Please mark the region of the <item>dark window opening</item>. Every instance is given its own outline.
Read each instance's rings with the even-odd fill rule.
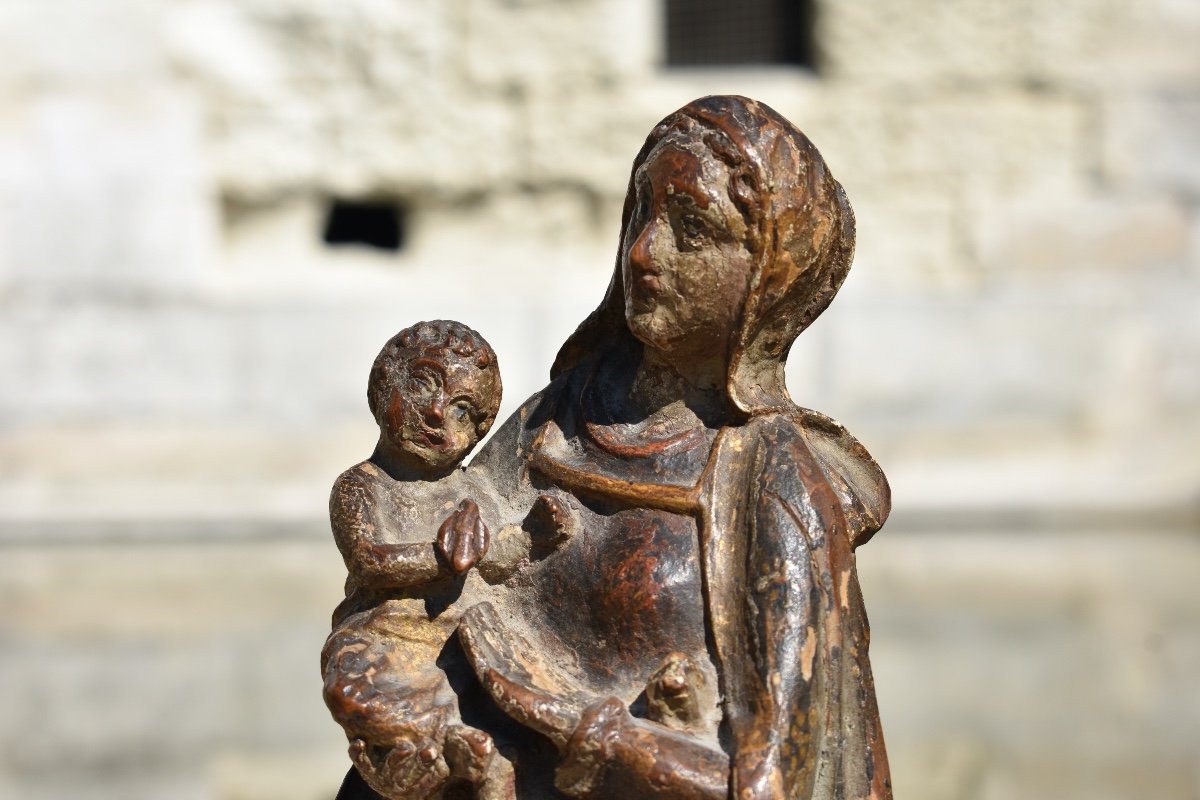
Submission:
[[[815,0],[666,0],[667,66],[702,66],[780,64],[796,65],[816,69],[816,50],[814,38]]]
[[[329,205],[323,233],[324,243],[331,245],[362,245],[397,253],[405,245],[406,231],[406,221],[405,210],[401,204],[394,202],[332,200]]]

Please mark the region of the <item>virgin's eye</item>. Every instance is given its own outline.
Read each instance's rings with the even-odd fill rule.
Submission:
[[[453,405],[450,411],[451,414],[455,420],[462,420],[467,418],[470,413],[470,407],[468,403],[464,401],[460,401]]]
[[[687,213],[681,216],[679,224],[685,238],[690,239],[700,239],[706,237],[709,232],[708,224],[700,217],[694,214]]]
[[[649,215],[651,202],[650,202],[652,191],[647,181],[643,178],[637,182],[635,193],[635,203],[633,211],[633,220],[643,220]]]

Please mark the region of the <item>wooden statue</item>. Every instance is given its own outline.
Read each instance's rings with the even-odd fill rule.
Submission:
[[[373,457],[339,477],[331,502],[332,527],[350,574],[322,660],[326,701],[349,738],[353,767],[338,798],[662,798],[836,800],[892,797],[868,656],[868,626],[855,571],[855,550],[881,527],[891,506],[886,479],[865,449],[835,421],[791,402],[783,370],[792,341],[828,306],[851,266],[855,221],[845,194],[807,138],[772,109],[743,97],[697,99],[656,125],[633,164],[614,278],[600,306],[562,346],[547,386],[523,404],[464,470],[456,466],[492,423],[501,391],[494,354],[481,336],[456,323],[421,323],[388,343],[371,373],[369,397],[382,434]]]

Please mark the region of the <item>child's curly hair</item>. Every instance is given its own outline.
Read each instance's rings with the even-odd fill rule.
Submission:
[[[367,396],[372,415],[379,421],[380,411],[385,407],[391,388],[401,384],[405,365],[414,359],[419,358],[434,350],[444,351],[435,358],[439,360],[453,360],[464,366],[486,372],[490,379],[476,400],[483,405],[472,414],[479,436],[484,435],[491,426],[499,409],[502,387],[495,352],[483,336],[468,326],[453,320],[434,320],[419,322],[403,330],[388,340],[374,361],[369,377]]]

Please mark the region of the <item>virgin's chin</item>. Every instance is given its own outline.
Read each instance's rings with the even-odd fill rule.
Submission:
[[[665,319],[661,316],[646,315],[628,319],[629,332],[646,347],[666,356],[687,355],[697,349],[694,332],[682,330],[674,319]],[[700,350],[707,350],[702,345]]]
[[[663,319],[652,311],[627,314],[627,322],[630,333],[646,346],[658,349],[669,345],[673,332]]]

